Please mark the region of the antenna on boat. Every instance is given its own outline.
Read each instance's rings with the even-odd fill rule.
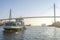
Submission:
[[[11,18],[11,7],[10,9],[9,20],[10,22]]]
[[[55,2],[54,4],[54,23],[56,23],[56,13],[55,6]]]

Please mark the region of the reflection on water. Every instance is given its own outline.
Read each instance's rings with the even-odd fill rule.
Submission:
[[[24,32],[18,32],[16,33],[3,33],[3,40],[23,40],[24,38],[23,39]]]
[[[34,26],[32,27],[25,27],[28,28],[24,31],[22,31],[14,33],[3,33],[3,27],[0,27],[0,40],[60,40],[60,28],[50,27],[42,27],[38,26]],[[54,35],[55,33],[56,32],[56,35]],[[56,31],[55,30],[56,28]]]

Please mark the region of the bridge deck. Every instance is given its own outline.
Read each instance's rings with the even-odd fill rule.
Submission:
[[[33,18],[54,18],[54,16],[34,16],[32,17],[20,17],[24,19]],[[9,20],[9,18],[5,19],[0,19],[1,20]],[[19,18],[11,18],[12,20],[15,19],[21,19]],[[60,18],[60,16],[56,16],[56,18]]]

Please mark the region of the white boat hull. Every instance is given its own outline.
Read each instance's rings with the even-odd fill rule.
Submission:
[[[23,26],[4,26],[4,28],[8,29],[12,29],[23,28]]]
[[[4,32],[14,32],[22,30],[24,30],[24,27],[22,26],[4,26]]]

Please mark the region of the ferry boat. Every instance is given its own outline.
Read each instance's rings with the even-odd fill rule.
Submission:
[[[14,32],[18,31],[23,30],[25,29],[24,22],[20,20],[21,21],[9,21],[4,23],[4,32]]]
[[[9,21],[5,22],[4,23],[4,32],[13,32],[23,30],[25,29],[25,24],[24,26],[23,18],[11,18],[11,8],[10,11],[9,19],[6,19]],[[11,21],[14,19],[16,21]]]

